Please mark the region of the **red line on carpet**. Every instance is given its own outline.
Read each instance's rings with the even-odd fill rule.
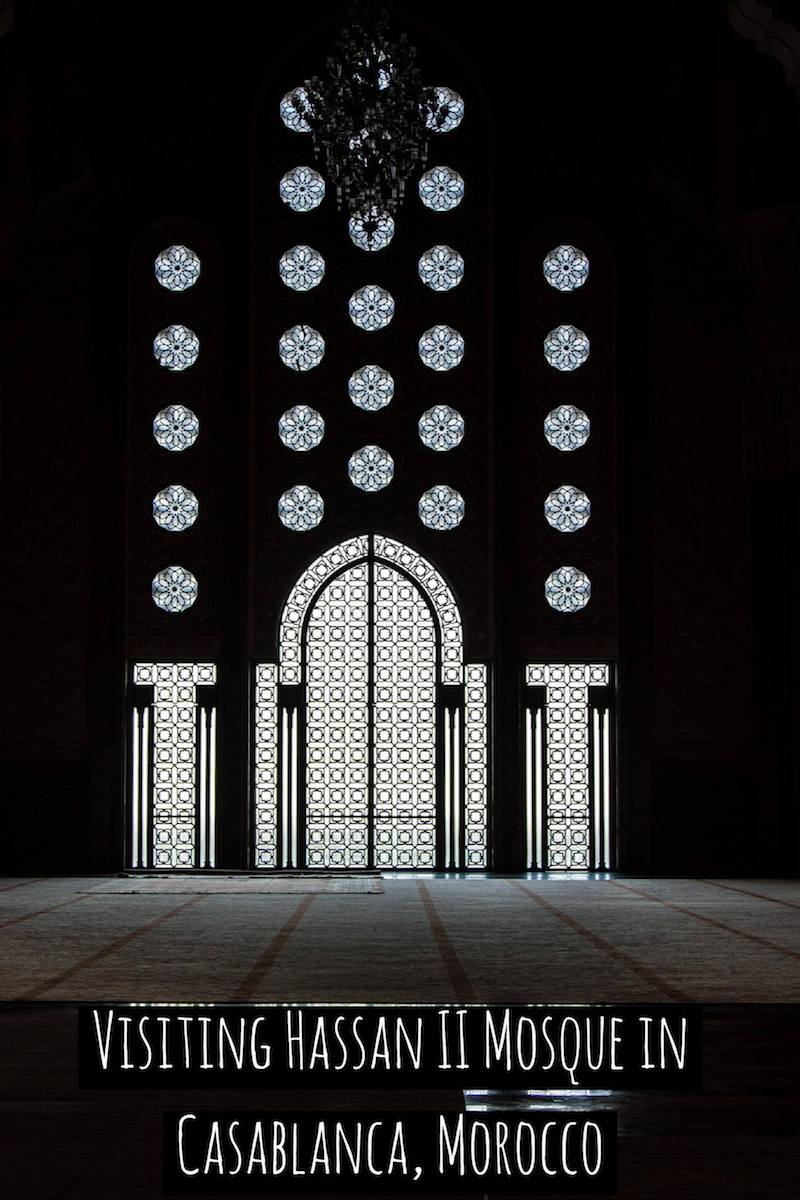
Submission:
[[[0,892],[4,892],[31,885],[39,882],[43,882],[47,881],[48,877],[41,877],[33,879],[29,879],[8,885],[4,885],[0,887]]]
[[[38,910],[18,915],[8,919],[0,923],[0,931],[14,925],[51,912],[64,907],[90,898],[90,894],[78,894],[68,899]]]
[[[689,916],[714,928],[761,946],[790,958],[800,961],[800,953],[756,935],[736,928],[718,920],[667,900],[614,880],[608,880],[610,884],[652,901],[679,913]]]
[[[507,882],[586,939],[594,946],[625,966],[652,986],[674,1001],[682,1003],[692,1003],[691,998],[664,980],[654,971],[618,947],[611,943],[522,883],[515,880],[507,880]]]
[[[431,929],[457,1001],[463,1003],[475,1002],[477,998],[473,986],[457,953],[452,944],[426,884],[418,879],[417,885]]]
[[[196,896],[145,924],[114,940],[104,947],[54,976],[16,997],[18,1001],[35,999],[43,993],[59,985],[72,975],[93,965],[124,947],[134,940],[203,900],[205,896]]]
[[[783,907],[795,910],[800,909],[800,903],[789,901],[762,893],[709,879],[703,879],[699,881],[705,884],[767,901]]]
[[[285,947],[313,902],[316,894],[309,894],[304,896],[285,923],[277,932],[232,995],[231,1000],[236,1002],[251,1000],[256,989],[260,986],[271,969],[277,957]]]

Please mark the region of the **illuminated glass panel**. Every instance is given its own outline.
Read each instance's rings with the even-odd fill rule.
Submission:
[[[570,452],[581,448],[588,440],[590,433],[590,418],[580,409],[571,405],[559,405],[548,414],[544,422],[544,434],[549,445],[562,452]]]
[[[201,689],[217,683],[216,665],[209,663],[143,663],[133,665],[132,680],[135,687],[152,687],[151,700],[133,703],[132,715],[131,794],[132,803],[131,862],[132,867],[183,868],[214,865],[216,806],[216,709],[204,704]]]
[[[368,565],[362,562],[346,570],[326,586],[312,608],[306,631],[306,738],[306,852],[308,867],[367,867],[369,860],[369,674]]]
[[[279,261],[279,274],[283,283],[292,290],[299,292],[309,291],[319,285],[325,275],[325,261],[321,254],[310,246],[302,244],[293,246],[282,255]]]
[[[419,195],[423,205],[436,212],[447,212],[458,206],[463,199],[465,188],[464,181],[458,172],[446,166],[439,166],[431,169],[421,176],[418,186]]]
[[[544,356],[549,365],[560,371],[566,372],[576,370],[587,361],[590,351],[590,341],[584,332],[571,325],[560,325],[549,332],[544,342]]]
[[[154,269],[157,282],[169,291],[180,292],[194,286],[200,276],[201,268],[200,260],[196,253],[184,245],[177,244],[171,246],[159,253],[155,260]]]
[[[394,568],[376,561],[374,589],[374,671],[373,694],[374,716],[374,816],[375,866],[379,868],[423,868],[436,866],[436,633],[432,615],[420,589]]]
[[[280,197],[294,212],[305,213],[318,207],[324,199],[326,187],[324,179],[315,169],[305,166],[299,166],[286,173],[280,181],[279,190]]]
[[[588,496],[582,490],[571,485],[562,485],[549,493],[544,502],[544,515],[551,527],[563,533],[574,532],[583,528],[587,523],[591,514],[591,504]]]
[[[171,405],[157,413],[153,423],[153,436],[159,446],[172,452],[180,452],[189,448],[193,445],[199,435],[199,421],[194,412],[182,405]]]
[[[426,127],[435,133],[449,133],[458,127],[463,119],[465,108],[463,98],[451,88],[443,86],[438,86],[431,89],[432,101],[430,112],[426,115]]]
[[[418,273],[421,281],[432,290],[439,292],[449,291],[456,287],[463,279],[465,267],[464,260],[460,253],[446,245],[436,245],[427,250],[420,258],[418,264]]]
[[[348,464],[348,474],[353,485],[362,491],[373,492],[381,490],[390,484],[394,476],[394,463],[390,454],[378,446],[369,444],[361,448],[350,457]]]
[[[389,245],[395,233],[395,221],[389,213],[374,207],[366,213],[361,213],[351,216],[348,223],[348,230],[350,238],[354,245],[367,252],[376,252]]]
[[[173,324],[157,333],[153,343],[153,354],[160,366],[168,370],[176,372],[185,370],[192,366],[197,359],[200,347],[199,338],[191,329],[179,324]]]
[[[457,447],[463,439],[465,428],[464,420],[460,413],[448,405],[437,405],[422,414],[418,423],[419,436],[424,446],[439,452],[449,451]]]
[[[468,664],[465,669],[464,750],[464,865],[468,868],[485,868],[487,864],[488,791],[488,667],[484,664]]]
[[[198,581],[192,572],[179,565],[171,565],[159,571],[152,580],[151,593],[154,604],[163,611],[172,614],[184,613],[195,603],[198,593]]]
[[[545,280],[555,289],[562,292],[571,291],[583,286],[589,276],[589,259],[583,252],[570,244],[561,244],[548,253],[543,262],[543,272]]]
[[[189,489],[179,484],[173,484],[159,491],[154,497],[152,507],[154,520],[159,527],[170,532],[182,532],[191,527],[196,520],[199,512],[199,505],[196,495]]]
[[[389,292],[376,285],[367,285],[354,292],[350,299],[348,309],[351,320],[359,328],[365,331],[372,332],[383,329],[391,323],[395,312],[395,303]]]
[[[545,596],[548,604],[555,610],[566,614],[578,612],[589,603],[591,596],[591,582],[584,572],[572,566],[563,566],[558,568],[549,575],[545,583]]]
[[[349,381],[348,390],[351,401],[357,407],[365,411],[377,411],[389,404],[394,396],[394,380],[389,372],[377,365],[367,365],[354,372]]]
[[[527,728],[527,778],[526,782],[529,866],[555,870],[585,870],[610,865],[610,738],[607,707],[602,723],[590,707],[590,688],[607,686],[610,674],[608,664],[529,664],[526,668],[526,685],[544,688],[544,708],[529,709]]]
[[[254,785],[255,789],[255,840],[254,851],[256,868],[270,868],[279,866],[278,856],[278,669],[276,664],[258,664],[256,668],[255,687]]]

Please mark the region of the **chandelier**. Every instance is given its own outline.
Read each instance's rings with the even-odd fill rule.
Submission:
[[[360,220],[368,241],[374,238],[381,216],[395,214],[403,201],[408,179],[427,162],[429,132],[445,127],[448,117],[448,101],[440,89],[422,86],[415,48],[409,45],[405,34],[392,38],[387,6],[362,0],[354,6],[352,18],[327,60],[325,77],[312,77],[285,98],[294,110],[296,126],[311,131],[315,152],[334,186],[339,209]]]

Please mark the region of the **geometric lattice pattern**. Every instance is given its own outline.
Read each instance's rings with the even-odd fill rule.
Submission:
[[[197,811],[198,783],[198,687],[216,684],[216,665],[211,663],[135,663],[133,669],[133,684],[153,686],[152,721],[152,811],[150,821],[152,844],[152,866],[162,868],[190,868],[195,865],[198,845]]]
[[[369,859],[369,642],[368,563],[362,562],[345,570],[325,587],[314,605],[307,624],[306,705],[306,797],[307,863],[309,867],[367,867]]]
[[[452,800],[458,807],[458,864],[474,868],[486,867],[488,791],[487,668],[483,663],[464,666],[461,618],[451,590],[430,563],[408,547],[382,535],[362,535],[333,547],[313,562],[294,586],[283,611],[280,635],[280,666],[261,664],[256,671],[255,785],[256,866],[283,866],[279,846],[295,841],[295,833],[279,835],[278,814],[282,802],[290,820],[304,820],[280,799],[295,771],[305,782],[304,825],[297,838],[310,869],[436,867],[438,806],[447,803],[437,771],[439,755],[463,764]],[[290,750],[293,765],[280,762],[278,737],[286,714],[297,704],[295,687],[304,685],[305,734]],[[458,685],[446,704],[463,710],[457,749],[452,742],[446,720],[443,746],[437,746],[439,684]],[[292,688],[283,701],[281,688]]]
[[[283,610],[280,631],[280,680],[282,684],[297,684],[301,682],[301,648],[302,626],[312,599],[325,582],[349,563],[370,557],[370,540],[374,557],[399,567],[420,585],[433,607],[441,628],[442,643],[441,682],[451,684],[463,683],[463,636],[460,614],[453,593],[437,570],[418,553],[401,543],[382,535],[360,535],[336,545],[318,557],[306,570],[294,586]]]
[[[433,617],[420,589],[395,569],[379,561],[375,563],[373,631],[374,643],[373,719],[374,755],[374,865],[379,868],[434,868],[436,861],[436,632]]]
[[[488,669],[486,664],[467,664],[465,671],[464,747],[464,830],[465,852],[464,865],[468,868],[485,868],[487,864],[488,794]]]
[[[589,870],[591,865],[590,856],[592,809],[590,781],[590,742],[589,687],[608,685],[610,668],[605,664],[529,664],[526,668],[526,685],[545,687],[544,815],[546,835],[546,868],[558,870]]]
[[[255,685],[254,782],[255,795],[254,814],[254,843],[255,865],[259,868],[272,868],[278,866],[277,849],[278,771],[278,669],[276,664],[258,664],[256,668]]]

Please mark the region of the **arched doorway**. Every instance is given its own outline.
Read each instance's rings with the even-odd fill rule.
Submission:
[[[305,571],[290,593],[280,622],[279,663],[256,665],[255,746],[255,861],[261,867],[324,869],[455,869],[487,866],[488,758],[487,664],[465,664],[461,618],[455,598],[439,572],[416,551],[390,538],[370,534],[347,540],[322,555]]]

